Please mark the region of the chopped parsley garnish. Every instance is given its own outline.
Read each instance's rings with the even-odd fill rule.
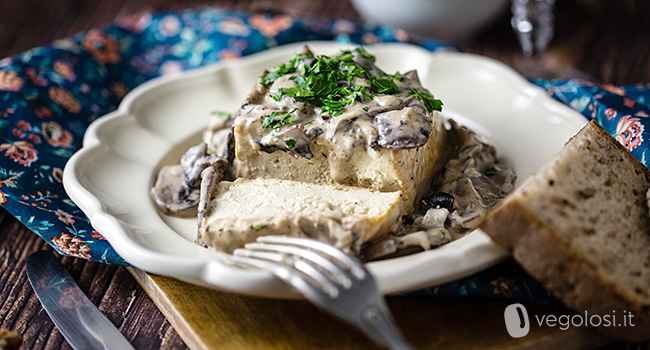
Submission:
[[[288,63],[277,66],[275,70],[266,72],[260,77],[260,81],[262,85],[268,88],[275,80],[284,75],[294,73],[300,65],[305,59],[311,59],[314,57],[312,55],[304,53],[297,53]]]
[[[262,129],[279,129],[283,126],[294,123],[296,118],[294,113],[299,109],[295,108],[290,111],[280,111],[272,112],[271,114],[262,116]]]
[[[398,93],[399,95],[400,89],[395,83],[393,79],[376,78],[371,80],[371,83],[373,87],[373,91],[382,94],[389,94],[393,95]]]
[[[265,224],[260,224],[256,225],[252,225],[251,224],[250,229],[257,231],[259,231],[265,228],[267,228],[267,225]]]
[[[362,47],[359,47],[354,50],[358,52],[364,57],[370,59],[374,62],[376,60],[375,56],[374,56],[369,53]]]
[[[296,143],[295,139],[290,138],[285,140],[285,144],[287,145],[288,150],[293,150],[291,149],[295,148]]]
[[[348,52],[338,57],[339,62],[340,61],[352,61],[354,57],[354,55],[352,53]]]
[[[313,92],[303,87],[297,86],[298,87],[284,88],[279,88],[275,95],[272,96],[272,98],[279,102],[283,95],[295,98],[302,102],[309,102],[314,96]]]
[[[398,72],[392,75],[382,71],[380,71],[379,73],[378,71],[378,76],[381,77],[394,80],[401,81],[405,80],[405,77]]]
[[[433,98],[431,94],[427,92],[423,93],[419,92],[416,88],[411,88],[410,94],[422,101],[425,107],[429,113],[436,111],[441,111],[443,104],[441,100]]]
[[[490,176],[495,175],[497,173],[497,169],[495,167],[491,167],[489,168],[485,171],[485,175]]]
[[[347,87],[335,88],[334,91],[321,101],[322,103],[321,112],[330,114],[332,116],[340,115],[342,110],[345,106],[353,104],[356,100],[363,101],[367,99],[371,99],[373,95],[370,92],[370,88],[362,85],[355,85],[353,88]]]
[[[215,110],[211,112],[211,115],[217,115],[221,117],[226,120],[229,120],[231,117],[231,113],[226,112],[217,110]]]
[[[293,75],[289,78],[298,86],[278,88],[271,97],[277,101],[286,96],[300,102],[321,108],[321,113],[334,117],[342,114],[344,108],[357,102],[364,102],[371,99],[377,94],[395,95],[401,93],[401,88],[396,82],[404,80],[404,76],[398,73],[390,74],[380,72],[375,75],[366,73],[373,68],[357,63],[354,59],[356,53],[374,62],[376,58],[360,46],[353,51],[344,51],[337,56],[332,57],[321,55],[315,57],[309,54],[297,54],[288,63],[282,64],[267,72],[260,77],[260,83],[266,87],[270,87],[276,79],[289,74]],[[276,112],[263,117],[263,127],[277,129],[285,125],[293,123],[295,119],[292,111],[287,113],[283,112]],[[410,93],[422,101],[428,111],[441,110],[442,103],[430,94],[411,89]],[[362,80],[364,85],[354,82],[357,78]]]

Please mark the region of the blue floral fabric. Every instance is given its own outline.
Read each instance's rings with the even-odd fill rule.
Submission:
[[[534,81],[532,82],[545,89],[556,99],[564,103],[583,114],[586,118],[595,120],[600,124],[620,143],[647,167],[650,165],[650,147],[648,138],[650,131],[650,84],[639,84],[627,86],[615,86],[607,84],[597,85],[586,81],[572,80],[570,81]]]
[[[92,121],[113,110],[128,91],[154,77],[199,67],[225,59],[234,59],[283,44],[309,40],[328,40],[366,45],[379,42],[410,42],[431,50],[454,50],[452,46],[430,39],[414,41],[404,30],[357,21],[300,18],[264,13],[231,12],[216,7],[166,13],[143,13],[123,18],[108,27],[90,30],[0,61],[0,203],[5,209],[55,248],[60,253],[105,263],[128,265],[92,227],[87,217],[67,196],[62,185],[62,170],[70,156],[80,147],[85,130]],[[621,87],[596,85],[579,81],[536,81],[539,85],[559,100],[584,114],[599,121],[610,133],[647,166],[649,146],[647,136],[650,85]],[[417,292],[423,294],[492,296],[552,303],[554,299],[510,260],[493,268],[468,278]]]

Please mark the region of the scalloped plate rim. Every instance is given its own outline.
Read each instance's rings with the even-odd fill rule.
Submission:
[[[298,48],[306,44],[318,50],[323,48],[334,49],[343,45],[332,42],[306,42],[280,46],[233,61],[223,61],[176,75],[158,77],[142,84],[125,96],[118,109],[94,121],[87,130],[83,142],[83,147],[71,157],[65,167],[63,179],[65,189],[69,196],[86,214],[95,228],[104,235],[118,253],[130,264],[148,272],[172,277],[202,286],[260,296],[279,297],[296,297],[295,291],[277,280],[268,272],[235,266],[220,258],[212,259],[188,259],[166,255],[141,247],[129,236],[128,230],[120,220],[103,209],[103,204],[76,176],[76,169],[94,152],[104,147],[97,133],[102,126],[119,119],[132,117],[131,106],[142,95],[155,88],[183,79],[189,80],[223,69],[251,65],[258,61],[265,61],[274,56],[290,55]],[[377,278],[381,291],[386,294],[411,290],[460,278],[493,265],[505,258],[506,254],[478,230],[463,238],[437,249],[400,258],[368,263],[368,267]],[[396,43],[371,45],[368,50],[412,50],[432,56],[443,55],[481,62],[505,75],[501,77],[541,102],[546,109],[561,109],[572,119],[568,121],[577,128],[587,120],[581,115],[549,97],[542,89],[531,84],[513,70],[499,62],[478,55],[450,52],[429,52],[422,48],[407,44]],[[438,261],[459,266],[453,273],[446,272],[430,274],[424,277],[404,276],[404,268],[394,268],[399,264],[418,269],[430,268],[432,263],[431,252],[437,256]],[[457,246],[464,250],[460,256]],[[224,283],[223,278],[231,280]],[[475,260],[467,259],[471,255]],[[385,270],[394,270],[389,273]]]

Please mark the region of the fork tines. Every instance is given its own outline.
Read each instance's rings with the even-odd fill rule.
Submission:
[[[280,236],[263,236],[258,238],[257,242],[246,244],[244,249],[238,249],[233,253],[237,261],[262,268],[271,270],[275,275],[291,284],[304,293],[307,286],[300,286],[307,283],[322,290],[333,298],[338,296],[340,288],[348,289],[352,287],[353,283],[352,279],[363,280],[368,273],[360,262],[341,251],[325,243],[309,239]],[[298,281],[295,274],[299,273],[305,281]]]
[[[368,334],[370,338],[392,349],[413,349],[400,333],[373,278],[360,261],[330,245],[310,239],[281,236],[262,236],[254,243],[246,244],[244,248],[235,250],[232,259],[237,262],[257,267],[269,271],[298,290],[309,300],[317,306],[355,325]]]

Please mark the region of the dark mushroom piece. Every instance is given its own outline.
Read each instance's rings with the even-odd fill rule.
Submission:
[[[452,212],[453,208],[454,202],[454,197],[448,193],[442,192],[437,192],[428,196],[427,196],[422,199],[423,204],[428,208],[443,208],[447,209]]]
[[[407,79],[411,81],[412,82],[410,82],[412,86],[421,86],[421,83],[419,79],[419,76],[416,70],[411,70],[407,72],[402,75]]]
[[[389,259],[412,254],[423,251],[422,247],[418,245],[403,246],[402,241],[403,237],[391,235],[383,238],[375,242],[370,243],[362,247],[361,257],[363,261],[372,261]]]
[[[196,209],[199,199],[199,189],[186,186],[184,169],[179,165],[164,166],[159,172],[151,193],[152,198],[157,207],[164,213],[181,217],[190,217],[196,215]]]
[[[371,261],[381,259],[387,256],[391,256],[397,252],[399,247],[399,243],[394,235],[383,237],[383,238],[377,241],[369,243],[363,246],[361,250],[361,256],[364,261]]]
[[[210,154],[207,152],[208,148],[207,144],[201,143],[190,148],[181,158],[180,163],[185,174],[185,181],[188,186],[193,188],[200,186],[201,176],[201,172],[208,167],[213,167],[221,173],[225,172],[227,161],[226,159],[215,154]]]
[[[206,167],[201,174],[201,181],[199,201],[197,209],[198,228],[202,226],[207,215],[209,215],[209,206],[215,192],[216,185],[224,178],[224,171],[218,171],[213,167]],[[205,244],[202,240],[200,233],[198,233],[195,242],[200,245],[205,246]]]
[[[219,178],[219,182],[224,177],[228,163],[226,159],[213,154],[208,154],[207,149],[207,144],[202,143],[191,148],[182,156],[180,165],[165,166],[159,172],[151,193],[152,198],[159,209],[166,214],[182,217],[190,217],[196,215],[200,197],[201,174],[207,168],[211,168]]]
[[[217,131],[212,134],[207,151],[208,153],[217,155],[223,158],[231,160],[234,155],[234,140],[233,131],[231,127],[226,129],[222,129]]]
[[[208,214],[209,206],[211,200],[215,192],[216,185],[220,183],[224,178],[224,173],[213,167],[209,167],[202,171],[201,177],[202,179],[200,189],[200,198],[197,211],[198,215],[199,225],[204,217],[204,216]]]
[[[378,144],[383,147],[395,149],[412,148],[420,147],[427,143],[429,137],[433,130],[433,122],[424,114],[418,113],[415,109],[408,107],[400,110],[395,110],[376,115],[375,120],[378,130]]]

